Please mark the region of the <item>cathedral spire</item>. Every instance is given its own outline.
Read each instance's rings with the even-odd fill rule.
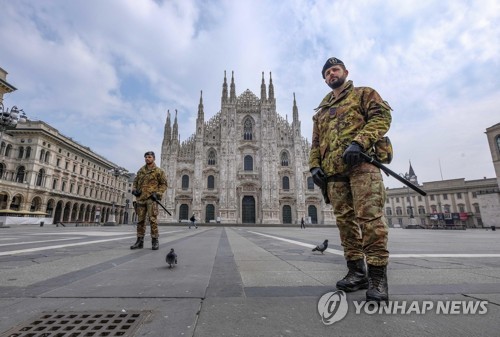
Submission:
[[[297,123],[298,121],[298,109],[296,104],[296,100],[295,93],[293,93],[293,123]]]
[[[164,143],[169,142],[170,142],[172,133],[171,126],[170,112],[171,111],[167,110],[167,117],[164,130]]]
[[[177,109],[175,109],[175,119],[174,119],[172,135],[173,136],[172,139],[178,140],[178,130],[177,113]]]
[[[409,163],[409,165],[408,180],[413,183],[418,185],[418,182],[417,177],[411,164],[411,160]]]
[[[412,167],[411,162],[410,160],[409,165],[410,165],[409,168],[409,175],[411,176],[415,176],[415,173]]]
[[[200,99],[198,107],[198,120],[202,122],[204,122],[204,109],[203,104],[202,91],[200,91]]]
[[[234,79],[234,71],[232,71],[232,75],[230,87],[230,101],[235,101],[236,99],[236,95]]]
[[[267,100],[266,89],[266,87],[264,77],[264,72],[262,72],[262,76],[261,91],[261,101],[263,102]]]
[[[226,71],[224,71],[224,79],[222,93],[222,103],[226,103],[228,99],[228,88],[226,75]]]
[[[269,93],[269,100],[272,101],[274,100],[274,87],[272,83],[272,74],[270,71],[270,76]]]

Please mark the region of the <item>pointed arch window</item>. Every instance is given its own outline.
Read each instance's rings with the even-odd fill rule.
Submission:
[[[189,187],[189,176],[187,175],[183,175],[182,178],[182,188],[183,190],[187,190]]]
[[[23,158],[24,154],[24,147],[21,146],[19,149],[18,156],[19,159]]]
[[[0,179],[4,178],[3,177],[3,173],[4,175],[5,168],[4,164],[0,163]]]
[[[209,175],[207,178],[207,189],[214,189],[215,181],[214,177],[213,175]]]
[[[243,136],[244,140],[252,140],[253,136],[253,127],[252,122],[250,118],[246,118],[244,121],[243,132]]]
[[[310,190],[314,190],[314,183],[312,177],[308,177],[307,180],[307,189]]]
[[[244,158],[244,170],[247,171],[253,171],[253,159],[251,155],[246,155]]]
[[[27,147],[26,149],[26,153],[25,157],[26,159],[30,158],[31,154],[31,147]]]
[[[289,164],[289,159],[288,152],[284,151],[281,154],[281,166],[288,166]]]
[[[210,149],[208,153],[208,165],[216,165],[216,153],[214,149]]]
[[[289,178],[288,176],[284,176],[282,179],[282,186],[283,190],[289,190],[290,188]]]

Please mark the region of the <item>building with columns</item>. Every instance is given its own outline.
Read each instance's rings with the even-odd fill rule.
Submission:
[[[118,166],[97,154],[90,149],[63,135],[56,129],[41,121],[28,121],[24,123],[19,123],[15,129],[10,129],[3,132],[0,147],[0,208],[4,213],[45,214],[48,223],[72,223],[103,224],[113,219],[112,214],[116,215],[116,223],[126,223],[128,218],[126,203],[127,175],[114,176],[113,169]],[[32,218],[32,222],[36,222],[36,218]]]
[[[445,228],[453,226],[464,228],[500,227],[500,122],[486,129],[486,134],[496,175],[496,178],[486,178],[474,180],[466,180],[462,178],[428,182],[423,183],[420,188],[427,192],[427,196],[422,196],[407,187],[388,189],[385,210],[385,214],[391,226],[403,226],[414,225],[426,228]],[[406,176],[413,184],[418,185],[418,179],[411,164]]]
[[[467,180],[460,178],[437,181],[425,182],[418,186],[428,194],[426,196],[422,196],[407,187],[387,189],[387,197],[385,207],[385,212],[389,225],[405,227],[412,225],[425,228],[447,228],[446,225],[475,228],[493,225],[490,220],[486,217],[483,208],[485,204],[481,194],[498,189],[496,178],[487,178],[475,180]],[[495,207],[499,210],[500,206],[498,202]]]
[[[247,89],[237,97],[233,71],[229,84],[225,72],[222,87],[220,111],[206,122],[202,94],[199,101],[195,133],[181,143],[177,121],[177,110],[173,119],[168,111],[161,154],[161,167],[166,171],[169,187],[165,200],[166,205],[173,217],[165,217],[162,221],[175,222],[189,219],[193,213],[200,222],[215,222],[241,224],[299,224],[302,217],[308,222],[319,224],[335,224],[331,206],[324,203],[320,190],[313,184],[308,165],[309,143],[302,136],[298,110],[294,94],[291,123],[277,112],[271,73],[268,87],[262,72],[260,98]]]

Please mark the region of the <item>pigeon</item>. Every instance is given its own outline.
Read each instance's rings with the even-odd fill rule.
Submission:
[[[322,253],[323,254],[324,254],[323,252],[327,249],[328,245],[328,240],[326,240],[321,244],[312,249],[313,253],[314,251],[318,251]]]
[[[166,256],[166,261],[168,265],[169,263],[169,268],[172,268],[174,264],[177,264],[177,254],[175,253],[173,247],[168,254]]]

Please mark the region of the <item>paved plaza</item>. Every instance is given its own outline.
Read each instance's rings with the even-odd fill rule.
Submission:
[[[128,225],[112,227],[60,227],[46,226],[14,226],[0,229],[0,335],[6,336],[284,336],[498,336],[500,311],[500,231],[482,230],[426,230],[390,229],[389,247],[391,255],[388,271],[390,299],[395,303],[431,303],[434,307],[441,303],[487,303],[486,312],[448,314],[431,309],[426,312],[380,313],[357,309],[354,304],[364,300],[365,291],[347,294],[348,311],[344,319],[329,325],[324,323],[318,311],[318,302],[323,295],[334,290],[335,282],[347,273],[336,227],[298,228],[273,227],[201,226],[197,229],[178,226],[160,226],[160,251],[151,251],[151,239],[146,237],[144,249],[130,251],[129,246],[135,242],[135,227]],[[165,256],[173,247],[178,255],[178,265],[170,269],[165,262]],[[310,250],[325,239],[329,240],[329,249],[323,254]],[[94,317],[110,317],[96,325]],[[107,333],[95,333],[99,329],[107,329]],[[116,329],[122,329],[121,334],[113,334]]]

